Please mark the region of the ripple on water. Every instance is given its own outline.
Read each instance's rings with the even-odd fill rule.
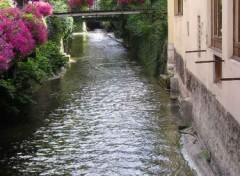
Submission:
[[[142,71],[142,67],[135,62],[130,60],[128,55],[124,48],[116,41],[107,37],[101,33],[90,33],[88,36],[85,59],[76,61],[57,85],[47,87],[52,90],[47,92],[55,92],[55,89],[61,90],[56,93],[60,103],[48,112],[44,123],[37,127],[36,130],[23,140],[16,141],[15,148],[10,144],[6,145],[4,149],[0,148],[0,152],[5,152],[5,158],[0,160],[7,173],[17,173],[45,175],[82,175],[91,176],[108,175],[112,176],[117,175],[173,175],[175,168],[171,168],[166,164],[174,161],[172,160],[174,152],[168,155],[167,152],[171,150],[179,152],[178,147],[171,144],[166,137],[166,133],[170,131],[167,126],[163,126],[171,115],[167,93],[157,85],[156,81],[148,78]],[[41,112],[31,112],[33,117]],[[42,103],[40,98],[38,103]],[[1,169],[0,173],[4,173]]]

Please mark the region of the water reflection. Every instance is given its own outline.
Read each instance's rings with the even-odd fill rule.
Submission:
[[[38,106],[33,106],[29,114],[33,119],[45,119],[26,124],[24,128],[20,126],[14,129],[9,129],[13,132],[7,134],[7,130],[3,130],[2,140],[6,143],[1,143],[0,154],[1,168],[0,175],[92,175],[184,175],[192,175],[180,154],[178,147],[176,127],[172,121],[171,106],[168,93],[160,87],[155,79],[149,78],[142,67],[136,62],[131,59],[121,44],[102,33],[89,33],[85,42],[81,36],[76,36],[71,50],[77,63],[73,63],[64,77],[47,83],[37,95]]]

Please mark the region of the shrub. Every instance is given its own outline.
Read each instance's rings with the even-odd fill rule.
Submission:
[[[47,34],[48,32],[46,27],[42,20],[35,18],[34,18],[33,14],[25,14],[23,17],[23,19],[27,27],[31,33],[37,45],[39,45],[46,42],[47,40]]]
[[[52,15],[53,11],[53,8],[49,3],[41,1],[36,1],[32,3],[31,0],[29,3],[25,5],[23,9],[25,13],[32,14],[37,18],[42,18],[43,16],[47,16]]]
[[[37,7],[37,8],[42,15],[44,16],[48,16],[53,14],[53,7],[51,6],[52,5],[46,2],[40,1],[35,1],[34,3],[33,1],[33,6]]]
[[[66,64],[68,60],[60,52],[60,48],[53,42],[47,42],[36,49],[36,58],[29,57],[25,62],[18,62],[18,70],[15,75],[12,79],[0,79],[0,113],[7,114],[18,113],[22,107],[24,107],[26,104],[34,102],[32,98],[32,94],[38,89],[46,78],[56,73],[62,67]]]
[[[60,51],[60,47],[55,44],[54,42],[50,41],[36,49],[36,58],[37,60],[41,60],[44,64],[40,66],[41,68],[42,69],[50,75],[57,73],[58,70],[65,65],[68,61],[68,59],[62,55]],[[45,59],[47,58],[48,60]]]
[[[81,10],[87,7],[89,7],[93,6],[94,2],[94,0],[70,0],[69,3],[69,7],[71,11],[77,10]]]
[[[118,0],[118,4],[122,5],[135,4],[141,4],[145,3],[145,0]]]
[[[7,43],[6,41],[1,38],[0,39],[0,68],[2,68],[6,70],[8,68],[8,64],[12,59],[13,57],[14,59],[13,47],[11,43]]]
[[[35,18],[41,19],[42,18],[42,14],[40,13],[38,8],[37,7],[32,5],[32,4],[29,3],[25,5],[23,9],[24,13],[29,14],[33,14]]]
[[[12,19],[7,17],[1,16],[0,21],[0,35],[1,39],[5,41],[8,45],[12,47],[8,48],[4,47],[1,48],[3,53],[7,52],[2,50],[7,50],[11,53],[14,52],[15,56],[19,55],[18,58],[23,58],[28,55],[31,54],[35,46],[35,42],[32,36],[32,35],[22,19]],[[6,65],[12,58],[7,57],[9,58],[2,58],[5,59],[0,61],[1,63],[5,62]],[[12,51],[9,50],[12,48]]]
[[[4,70],[8,69],[8,64],[14,59],[25,59],[29,55],[33,53],[35,48],[43,43],[47,42],[47,29],[42,19],[43,16],[50,15],[52,14],[52,7],[49,3],[38,1],[39,2],[30,3],[25,6],[23,10],[16,8],[7,8],[0,11],[0,53],[0,69],[4,69]]]

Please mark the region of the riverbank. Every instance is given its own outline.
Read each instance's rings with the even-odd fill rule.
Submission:
[[[91,33],[83,40],[83,36],[75,36],[77,41],[72,43],[76,44],[83,41],[78,47],[83,53],[72,57],[76,62],[71,64],[66,74],[60,79],[46,82],[36,96],[37,105],[28,112],[32,120],[22,128],[12,129],[11,133],[0,131],[5,137],[5,143],[0,143],[0,161],[1,165],[0,174],[19,175],[25,174],[40,175],[79,175],[84,174],[107,175],[173,175],[192,176],[191,170],[183,159],[179,149],[179,144],[174,140],[178,137],[177,128],[171,117],[172,115],[168,92],[164,88],[159,86],[158,82],[147,74],[143,66],[133,59],[121,44],[102,33]],[[42,119],[41,124],[33,119]]]
[[[184,157],[184,158],[188,163],[191,168],[195,171],[198,176],[215,176],[216,174],[214,173],[207,160],[209,159],[208,153],[205,152],[207,152],[203,147],[201,144],[201,143],[193,134],[192,136],[193,132],[192,130],[189,134],[185,133],[186,134],[181,134],[181,142],[180,140],[181,147],[181,151]]]

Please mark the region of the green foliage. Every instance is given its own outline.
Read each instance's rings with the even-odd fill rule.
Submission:
[[[43,45],[41,46],[36,50],[37,60],[41,63],[40,68],[49,75],[56,74],[58,70],[68,62],[68,59],[61,54],[59,46],[57,46],[54,42],[50,41]]]
[[[10,98],[14,98],[14,94],[16,90],[15,85],[14,87],[11,80],[8,80],[0,79],[0,83],[1,93],[4,89],[6,93],[6,96],[7,94]]]
[[[130,16],[123,20],[123,27],[117,29],[122,30],[122,36],[129,45],[138,58],[145,64],[151,75],[157,76],[166,72],[167,54],[167,30],[168,32],[167,23],[167,0],[160,0],[153,3],[154,10],[154,14],[148,14],[134,15]]]
[[[58,43],[59,43],[60,38],[62,38],[67,41],[71,39],[74,26],[74,22],[72,17],[56,17],[52,16],[54,17],[48,17],[47,20],[47,24],[49,32],[49,39]]]
[[[102,10],[112,10],[117,8],[117,0],[101,0],[96,2],[99,4],[97,4],[100,8]]]
[[[54,12],[59,12],[57,13],[65,12],[69,9],[68,4],[68,0],[51,0],[49,1],[51,5],[52,4],[54,8]]]
[[[0,10],[11,7],[8,1],[3,1],[1,5],[0,6]]]
[[[212,158],[211,153],[211,151],[210,151],[206,149],[205,149],[200,153],[202,154],[200,154],[203,159],[205,159],[209,164],[211,161],[211,156]]]
[[[66,64],[68,60],[60,52],[60,48],[53,42],[48,42],[36,49],[36,54],[35,58],[29,57],[26,61],[18,63],[18,67],[16,73],[12,79],[0,79],[0,111],[6,114],[18,113],[19,111],[25,104],[34,102],[32,98],[32,94],[36,91],[47,78],[52,75],[57,73],[58,70]]]
[[[108,10],[121,9],[125,9],[129,10],[132,9],[136,9],[140,8],[142,9],[147,7],[151,4],[151,0],[146,0],[145,3],[141,4],[142,3],[131,3],[122,5],[118,4],[118,0],[99,0],[97,1],[95,0],[96,5],[102,10]]]
[[[49,40],[51,40],[55,42],[59,45],[60,45],[60,41],[62,37],[64,41],[64,43],[69,43],[72,39],[72,34],[74,27],[74,22],[72,17],[57,17],[51,16],[53,17],[48,17],[46,21],[47,21],[48,31],[48,36]],[[67,12],[69,8],[68,7],[68,0],[60,0],[56,1],[54,0],[50,0],[50,2],[54,7],[54,12]]]

